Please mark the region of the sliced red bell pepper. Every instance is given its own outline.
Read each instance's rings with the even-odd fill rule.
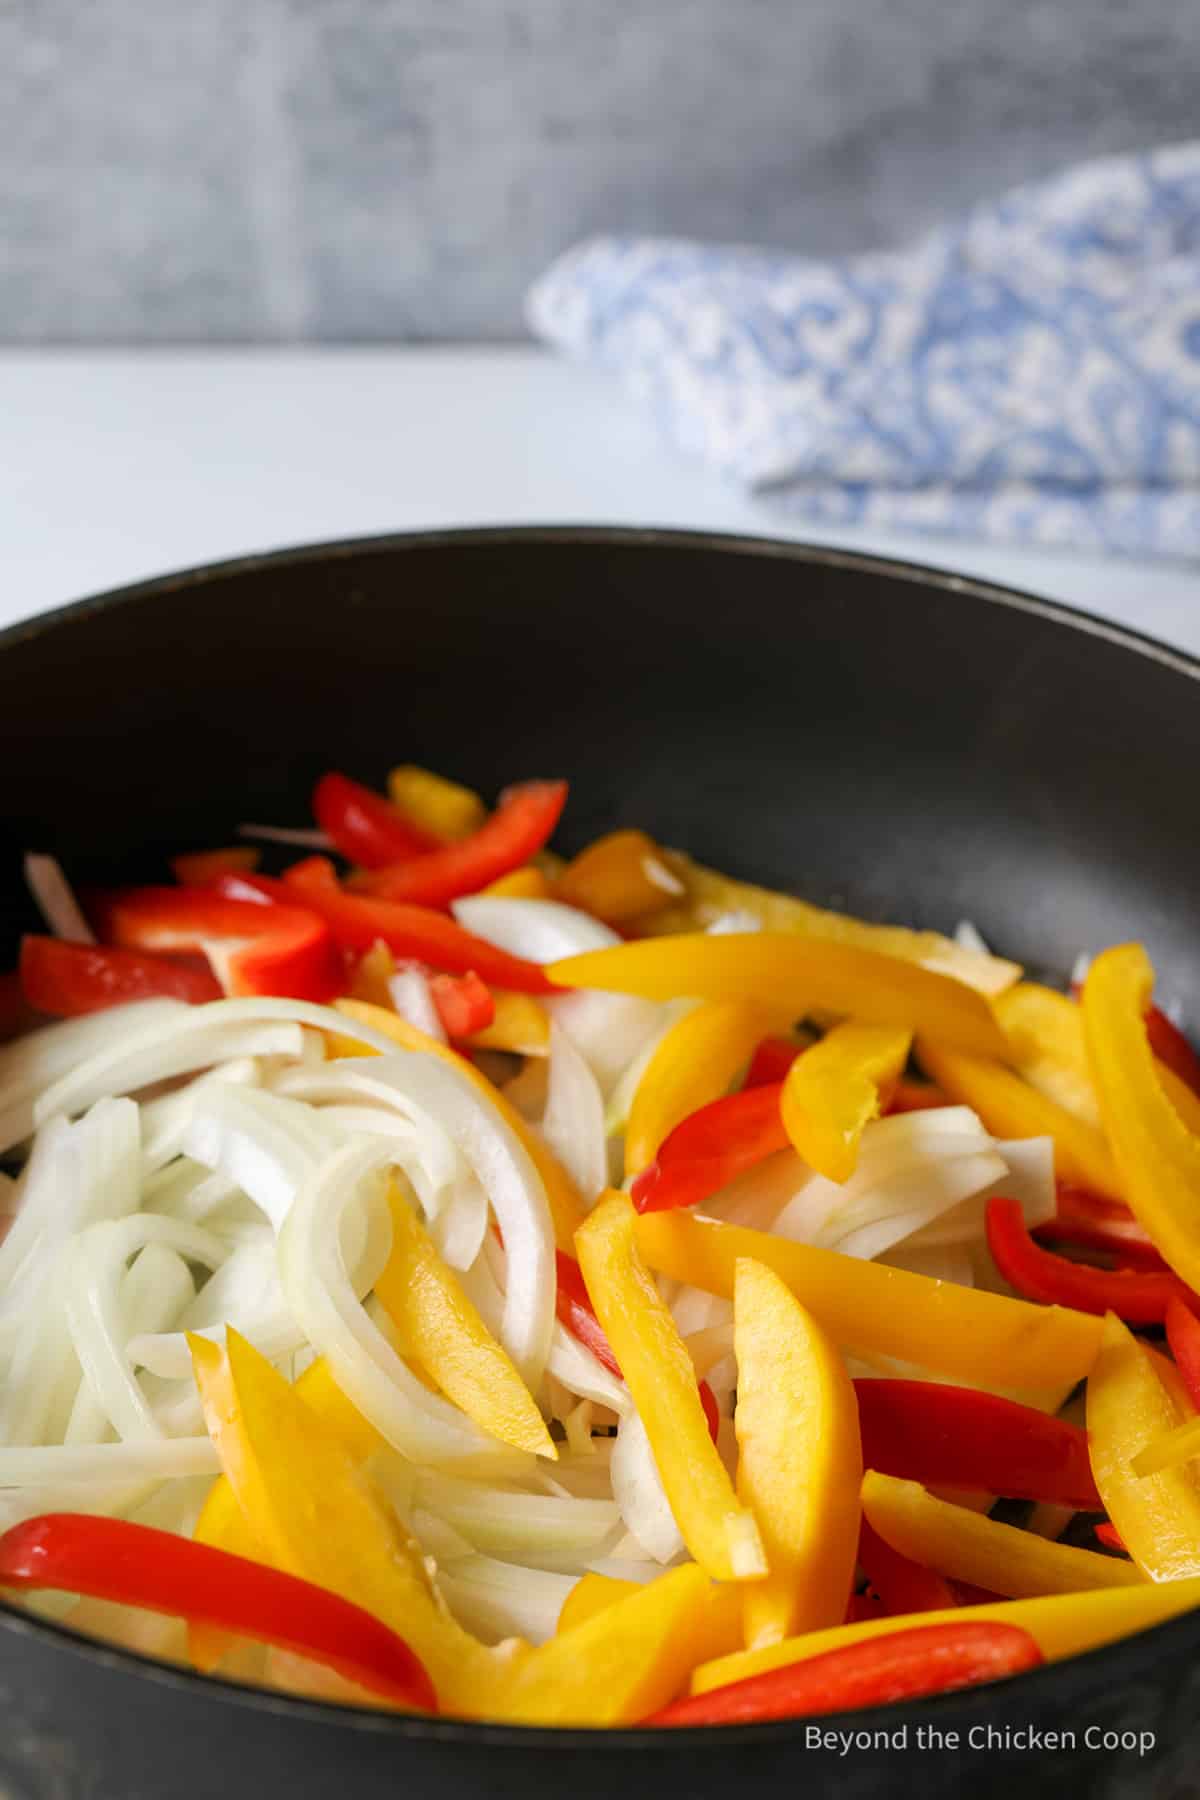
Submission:
[[[732,1725],[836,1712],[886,1704],[995,1680],[1039,1665],[1044,1658],[1032,1635],[1016,1626],[965,1620],[960,1623],[920,1626],[882,1635],[676,1701],[644,1722],[654,1726]]]
[[[934,1571],[926,1568],[892,1548],[874,1530],[864,1517],[861,1522],[858,1555],[859,1564],[887,1612],[893,1615],[946,1610],[958,1604],[950,1583]]]
[[[618,1379],[623,1379],[622,1372],[590,1300],[578,1262],[564,1252],[556,1251],[557,1288],[556,1293],[556,1312],[560,1323],[569,1331]],[[699,1394],[710,1436],[714,1444],[718,1441],[720,1414],[714,1393],[706,1380],[698,1381]]]
[[[932,1083],[915,1081],[902,1076],[896,1081],[884,1110],[885,1115],[943,1108],[950,1104],[945,1094]]]
[[[871,1590],[867,1589],[860,1592],[852,1594],[848,1602],[844,1622],[848,1624],[860,1623],[868,1620],[876,1620],[886,1616],[887,1611],[880,1596]]]
[[[222,874],[254,872],[261,859],[260,849],[250,846],[232,846],[224,848],[181,854],[171,858],[171,870],[180,884],[186,886],[208,886]]]
[[[1028,1406],[973,1388],[901,1378],[858,1378],[855,1382],[865,1467],[896,1478],[1035,1501],[1045,1501],[1082,1510],[1102,1510],[1090,1465],[1086,1431],[1078,1426]]]
[[[317,822],[345,858],[371,870],[430,853],[438,847],[439,840],[407,817],[385,797],[337,772],[329,772],[317,782],[312,798],[312,809]]]
[[[781,1084],[802,1048],[789,1039],[777,1036],[770,1036],[763,1039],[756,1047],[747,1071],[743,1086],[749,1088]]]
[[[35,1026],[39,1021],[39,1014],[27,997],[23,987],[20,968],[0,973],[0,1044]],[[50,939],[45,942],[58,942]]]
[[[19,974],[25,999],[36,1011],[58,1017],[76,1016],[151,997],[172,997],[197,1005],[222,998],[222,988],[207,968],[189,965],[164,957],[104,946],[74,943],[50,937],[28,936],[22,940]]]
[[[638,1212],[669,1210],[698,1203],[728,1184],[734,1177],[776,1151],[786,1148],[790,1140],[780,1112],[781,1082],[742,1090],[711,1102],[692,1113],[671,1131],[659,1148],[657,1156],[636,1178],[630,1192]]]
[[[1186,1036],[1159,1007],[1150,1006],[1145,1019],[1148,1040],[1154,1055],[1194,1092],[1200,1095],[1200,1058]]]
[[[493,1023],[496,1015],[495,1001],[490,990],[473,970],[461,975],[435,974],[429,980],[430,994],[446,1033],[451,1039],[461,1039],[483,1030]]]
[[[122,948],[164,952],[199,951],[206,956],[232,995],[275,995],[325,1003],[346,990],[345,967],[329,927],[308,909],[294,904],[264,906],[256,901],[226,898],[219,888],[132,888],[107,896],[98,906],[98,918],[104,937]]]
[[[1008,1197],[995,1197],[987,1202],[986,1221],[989,1249],[1002,1277],[1027,1299],[1101,1315],[1111,1311],[1129,1323],[1163,1323],[1168,1302],[1175,1297],[1185,1304],[1195,1302],[1191,1292],[1173,1272],[1155,1270],[1101,1269],[1071,1261],[1042,1248],[1028,1233],[1020,1203]]]
[[[1057,1189],[1057,1210],[1054,1218],[1035,1228],[1035,1236],[1040,1240],[1106,1252],[1134,1266],[1162,1270],[1167,1267],[1146,1231],[1126,1206],[1085,1190],[1059,1182]]]
[[[258,1642],[283,1647],[332,1667],[341,1675],[403,1707],[436,1712],[437,1698],[426,1670],[406,1643],[372,1614],[324,1588],[238,1555],[148,1526],[101,1516],[62,1513],[41,1515],[14,1526],[0,1537],[0,1586],[81,1594],[203,1623]]]
[[[1165,1315],[1165,1322],[1168,1344],[1180,1375],[1195,1406],[1200,1410],[1200,1322],[1186,1303],[1174,1297],[1168,1304]]]
[[[550,839],[567,800],[568,784],[564,781],[531,781],[509,788],[485,823],[469,837],[405,861],[393,859],[394,867],[378,868],[354,879],[353,886],[387,900],[437,906],[479,890],[528,861]]]
[[[1127,1555],[1123,1540],[1113,1525],[1106,1520],[1095,1525],[1094,1534],[1098,1541],[1107,1548]]]
[[[290,869],[283,880],[260,876],[227,876],[216,883],[216,891],[231,898],[266,900],[306,909],[324,920],[341,948],[363,954],[381,941],[399,957],[415,959],[442,971],[463,974],[473,970],[487,984],[528,993],[550,993],[558,991],[539,965],[514,957],[462,929],[448,916],[424,907],[405,905],[345,892],[316,865],[323,859],[310,859]]]

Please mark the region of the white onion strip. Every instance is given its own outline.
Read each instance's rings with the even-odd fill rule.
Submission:
[[[57,858],[49,855],[31,852],[24,856],[24,873],[28,887],[51,933],[60,939],[85,944],[94,944],[96,939],[82,912],[75,894]]]
[[[50,1025],[21,1037],[0,1050],[0,1152],[28,1138],[34,1127],[34,1103],[39,1094],[58,1083],[107,1046],[188,1014],[190,1010],[183,1002],[163,998],[142,1001]],[[42,1109],[38,1123],[60,1109],[51,1105]]]
[[[625,1526],[648,1556],[661,1565],[669,1563],[684,1550],[684,1542],[666,1495],[650,1441],[639,1414],[631,1408],[620,1421],[610,1463],[613,1496]]]
[[[215,1448],[207,1437],[118,1442],[86,1446],[0,1447],[0,1489],[61,1482],[118,1483],[147,1480],[154,1481],[220,1473],[220,1465]]]
[[[603,1100],[599,1084],[587,1061],[559,1022],[553,1019],[550,1027],[548,1096],[541,1127],[542,1135],[563,1164],[586,1201],[593,1202],[607,1183],[607,1155]]]

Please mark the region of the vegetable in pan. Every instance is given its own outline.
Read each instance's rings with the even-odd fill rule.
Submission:
[[[269,874],[254,843],[183,850],[168,882],[77,895],[52,858],[27,859],[46,931],[23,941],[12,1022],[38,1021],[0,1050],[0,1589],[67,1625],[202,1671],[346,1703],[519,1724],[708,1727],[835,1712],[1009,1678],[1200,1606],[1200,1065],[1181,1029],[1153,1004],[1153,968],[1140,944],[1104,949],[1075,995],[1034,984],[978,938],[866,923],[714,873],[626,828],[564,860],[549,848],[568,794],[564,781],[526,781],[489,807],[461,784],[405,764],[379,793],[330,771],[312,797],[316,827],[265,833],[312,853]]]

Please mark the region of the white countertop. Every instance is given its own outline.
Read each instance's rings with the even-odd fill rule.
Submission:
[[[567,365],[535,348],[0,352],[0,625],[106,588],[193,564],[305,541],[433,526],[573,522],[670,526],[806,537],[957,569],[1082,606],[1200,653],[1200,568],[1034,551],[911,534],[811,531],[789,525],[660,442],[652,425],[608,378]]]

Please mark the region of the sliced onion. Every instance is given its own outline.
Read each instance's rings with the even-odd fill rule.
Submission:
[[[330,1129],[321,1125],[318,1111],[275,1093],[210,1086],[198,1099],[184,1132],[183,1150],[192,1159],[235,1183],[263,1212],[277,1232],[282,1228],[298,1189],[336,1142]]]
[[[58,860],[53,856],[29,852],[24,857],[24,872],[28,887],[51,933],[58,938],[79,943],[95,944],[95,936],[85,918],[73,891]]]
[[[565,1599],[577,1581],[577,1576],[502,1562],[486,1556],[473,1556],[439,1569],[438,1586],[460,1624],[489,1644],[516,1636],[536,1645],[554,1636]]]
[[[655,1025],[632,1060],[626,1065],[611,1090],[606,1110],[606,1131],[611,1136],[620,1136],[625,1132],[635,1093],[648,1066],[661,1041],[679,1020],[695,1008],[697,1001],[684,997],[658,1006]]]
[[[944,1244],[939,1246],[919,1247],[915,1238],[909,1238],[906,1242],[893,1246],[883,1259],[890,1266],[920,1274],[932,1279],[967,1287],[976,1285],[971,1254],[965,1245]]]
[[[766,1231],[772,1230],[783,1209],[813,1174],[792,1149],[777,1152],[742,1173],[718,1192],[703,1201],[701,1208],[704,1215],[738,1225]]]
[[[990,956],[991,952],[985,940],[974,924],[970,920],[964,919],[959,921],[954,933],[954,942],[962,949],[984,956]]]
[[[620,1421],[610,1464],[613,1496],[625,1526],[645,1553],[659,1564],[666,1564],[683,1551],[684,1543],[665,1492],[648,1435],[638,1413],[632,1407]]]
[[[986,1237],[986,1203],[994,1194],[1014,1198],[1021,1204],[1026,1224],[1031,1229],[1054,1217],[1057,1209],[1053,1139],[1047,1138],[997,1141],[994,1148],[1006,1166],[1006,1173],[923,1228],[910,1240],[914,1248],[961,1245]]]
[[[399,967],[388,982],[388,991],[396,1012],[416,1028],[443,1045],[449,1040],[432,997],[428,976],[419,964],[411,963]]]
[[[125,1348],[130,1361],[165,1379],[185,1379],[191,1375],[192,1365],[185,1334],[190,1331],[216,1342],[224,1342],[227,1323],[232,1325],[270,1360],[275,1361],[301,1345],[305,1335],[288,1309],[280,1286],[275,1246],[269,1239],[241,1246],[229,1256],[180,1317],[177,1330],[163,1333],[143,1333],[132,1336]]]
[[[242,823],[236,828],[239,837],[283,844],[320,851],[335,849],[333,841],[326,832],[318,828],[306,827],[291,828],[254,823]]]
[[[582,1569],[588,1559],[608,1548],[619,1526],[618,1508],[612,1501],[554,1497],[520,1492],[421,1470],[416,1477],[416,1503],[446,1520],[481,1551],[503,1559],[544,1567],[569,1567]]]
[[[180,1155],[188,1124],[197,1104],[213,1085],[256,1086],[260,1076],[260,1064],[254,1057],[242,1057],[220,1065],[181,1088],[141,1104],[142,1165],[143,1178],[148,1177]]]
[[[219,1474],[220,1466],[215,1448],[208,1437],[166,1439],[160,1438],[84,1446],[0,1447],[0,1488],[67,1482],[107,1484],[164,1480],[190,1476]]]
[[[29,1137],[34,1127],[34,1103],[37,1097],[107,1046],[189,1013],[186,1003],[164,998],[146,1000],[46,1026],[21,1037],[0,1050],[0,1152]],[[43,1109],[42,1118],[60,1109],[52,1107]]]
[[[734,909],[720,914],[706,926],[706,935],[738,935],[762,931],[763,927],[761,918],[747,909]]]
[[[42,1090],[34,1109],[35,1123],[58,1112],[77,1113],[105,1094],[122,1093],[246,1055],[282,1055],[299,1058],[306,1054],[305,1040],[297,1028],[303,1025],[353,1038],[382,1053],[395,1052],[391,1041],[372,1028],[329,1008],[298,1000],[274,997],[245,997],[192,1006],[170,1003],[173,1012],[134,1023],[132,1007],[115,1009],[75,1023],[105,1022],[108,1031],[91,1041],[98,1047],[83,1060],[67,1063],[67,1072]],[[3,1065],[0,1061],[0,1092],[2,1096]]]
[[[116,1341],[121,1345],[133,1334],[162,1331],[174,1323],[177,1316],[195,1296],[195,1284],[183,1256],[164,1244],[151,1242],[138,1252],[121,1280],[118,1301],[120,1328]],[[86,1379],[81,1381],[63,1441],[80,1444],[104,1441],[111,1435],[111,1421],[107,1410]],[[203,1422],[193,1384],[192,1395],[197,1400],[197,1415],[191,1433],[202,1431]],[[163,1423],[161,1415],[156,1411],[159,1424]],[[122,1366],[129,1367],[122,1354]]]
[[[340,1241],[340,1219],[345,1207],[358,1200],[366,1185],[395,1159],[395,1147],[384,1139],[345,1147],[328,1158],[300,1190],[279,1239],[279,1265],[284,1291],[295,1319],[313,1348],[328,1359],[334,1379],[360,1411],[400,1453],[415,1462],[478,1468],[526,1469],[533,1460],[492,1440],[446,1400],[428,1390],[399,1357],[359,1303],[344,1264]],[[382,1184],[378,1182],[377,1204],[383,1208]]]
[[[130,1218],[93,1225],[73,1239],[66,1256],[63,1283],[63,1301],[67,1323],[85,1382],[123,1440],[161,1437],[161,1430],[136,1380],[130,1361],[117,1339],[123,1335],[119,1304],[120,1289],[129,1257],[151,1243],[167,1245],[192,1261],[217,1269],[228,1254],[218,1239],[198,1228],[150,1214],[137,1214]]]
[[[568,1171],[586,1202],[592,1202],[607,1184],[607,1155],[603,1097],[595,1075],[567,1032],[555,1019],[550,1025],[548,1099],[541,1127],[542,1135]]]

